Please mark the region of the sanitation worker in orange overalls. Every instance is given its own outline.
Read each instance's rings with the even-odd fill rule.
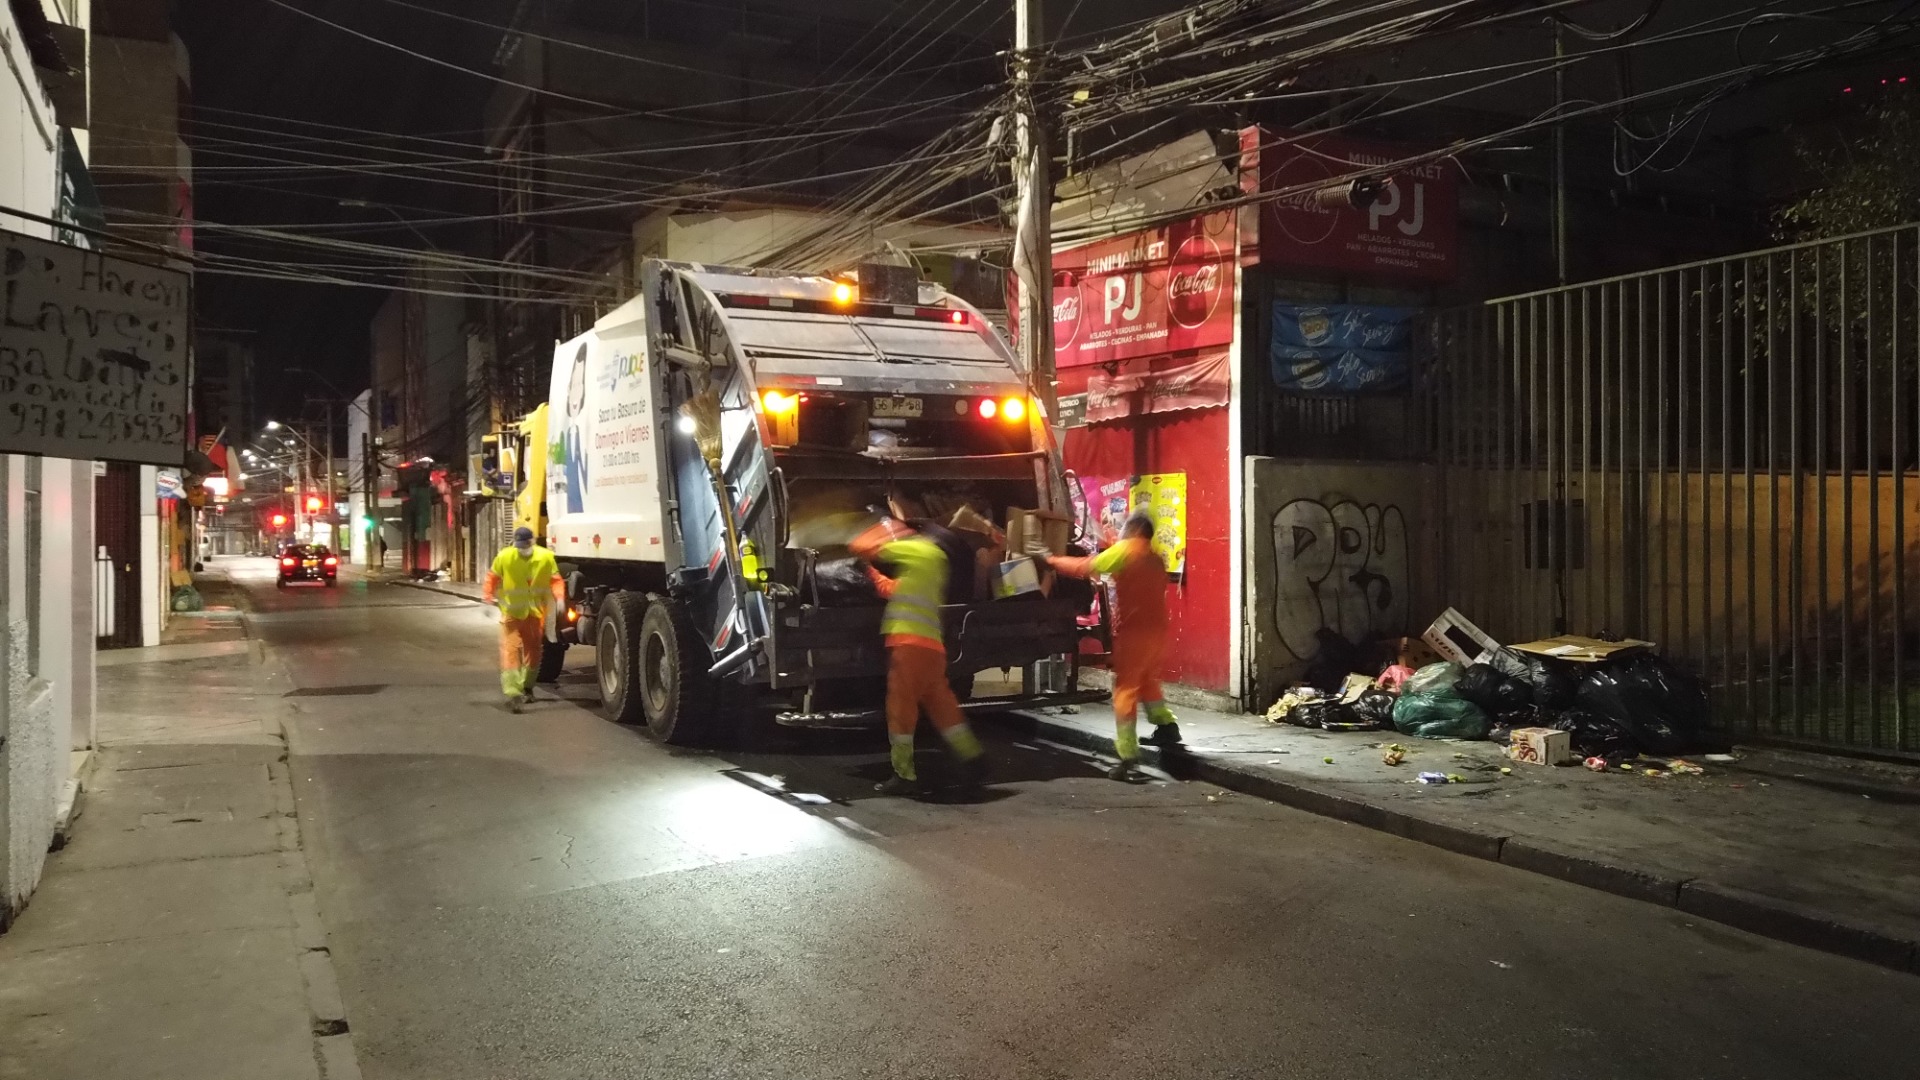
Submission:
[[[493,562],[483,584],[483,601],[499,608],[501,687],[510,711],[517,713],[530,701],[544,646],[545,624],[549,601],[564,612],[566,604],[564,584],[551,551],[536,544],[531,528],[523,526],[516,529],[513,544],[501,550]]]
[[[1165,597],[1168,580],[1161,557],[1150,547],[1155,525],[1149,517],[1135,514],[1124,523],[1119,541],[1092,557],[1050,557],[1048,563],[1056,572],[1079,579],[1099,575],[1113,580],[1117,595],[1111,659],[1118,765],[1108,774],[1115,780],[1129,780],[1137,775],[1140,742],[1136,734],[1136,708],[1142,705],[1154,730],[1147,742],[1163,747],[1180,744],[1181,738],[1176,718],[1163,699],[1160,675],[1169,620]]]
[[[914,740],[920,712],[923,708],[958,760],[965,783],[977,784],[985,772],[982,745],[965,720],[948,678],[940,609],[950,573],[947,556],[937,544],[891,516],[856,538],[849,547],[855,555],[880,568],[870,572],[881,595],[888,599],[881,628],[890,655],[885,708],[894,775],[875,789],[884,794],[903,795],[920,791],[914,757]]]

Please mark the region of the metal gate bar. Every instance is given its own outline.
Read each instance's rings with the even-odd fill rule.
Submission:
[[[1894,753],[1920,753],[1920,724],[1912,723],[1920,616],[1907,603],[1908,575],[1920,568],[1914,477],[1920,457],[1920,225],[1908,225],[1506,298],[1435,316],[1425,412],[1445,506],[1441,559],[1447,600],[1504,641],[1604,629],[1651,639],[1714,686],[1715,722],[1734,733]]]

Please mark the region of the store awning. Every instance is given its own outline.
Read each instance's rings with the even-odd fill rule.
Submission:
[[[1229,352],[1223,350],[1207,354],[1186,365],[1158,371],[1121,375],[1094,374],[1087,382],[1086,420],[1090,423],[1108,422],[1132,417],[1228,405],[1231,396]]]

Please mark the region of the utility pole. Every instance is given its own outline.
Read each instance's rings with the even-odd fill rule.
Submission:
[[[1014,167],[1018,204],[1013,260],[1018,286],[1019,345],[1035,397],[1042,403],[1049,425],[1058,424],[1052,308],[1050,153],[1034,94],[1038,47],[1043,36],[1042,0],[1015,0],[1014,104],[1016,145]]]
[[[371,427],[372,421],[369,415],[369,429],[362,433],[361,455],[362,459],[363,513],[365,519],[375,523],[373,530],[365,530],[365,521],[353,522],[354,527],[368,532],[365,541],[365,558],[367,565],[373,566],[378,555],[377,546],[380,540],[382,527],[378,507],[377,479],[378,475],[378,464],[374,455],[374,445]]]

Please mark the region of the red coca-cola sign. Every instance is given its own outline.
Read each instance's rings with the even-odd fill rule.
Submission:
[[[1055,284],[1053,300],[1057,367],[1064,368],[1230,344],[1234,334],[1234,284],[1237,228],[1235,213],[1226,211],[1053,253]]]

